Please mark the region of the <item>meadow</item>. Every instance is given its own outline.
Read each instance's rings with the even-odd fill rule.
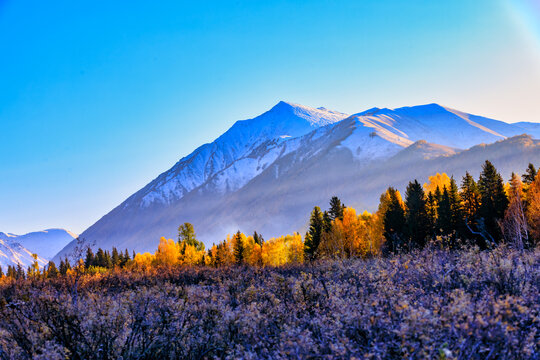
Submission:
[[[90,274],[73,272],[54,278],[37,277],[3,282],[0,287],[0,359],[192,359],[211,358],[278,359],[364,358],[369,359],[540,359],[540,250],[516,251],[503,245],[486,252],[474,247],[457,250],[449,250],[430,242],[424,249],[385,257],[322,260],[303,264],[292,264],[279,267],[238,265],[217,268],[205,266],[159,266],[136,272],[118,268],[105,273]]]

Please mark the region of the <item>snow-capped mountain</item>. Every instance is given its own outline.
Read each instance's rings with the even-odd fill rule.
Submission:
[[[204,183],[218,172],[222,171],[233,164],[239,159],[247,157],[260,145],[271,140],[293,138],[303,135],[319,127],[334,123],[343,119],[348,115],[322,108],[314,109],[299,105],[284,102],[280,102],[269,111],[253,119],[236,122],[230,129],[212,143],[203,145],[187,156],[183,158],[168,171],[164,173],[126,202],[125,206],[136,206],[147,207],[155,203],[164,203],[168,204],[177,200]],[[224,185],[236,189],[242,186],[246,178],[255,175],[257,170],[248,175],[243,173],[239,176],[232,178]],[[264,167],[264,159],[259,167]]]
[[[12,234],[0,233],[0,266],[4,272],[7,270],[8,266],[16,266],[19,264],[25,269],[34,262],[33,254],[34,253],[27,249],[19,243],[14,240],[17,236]],[[47,260],[39,256],[38,256],[37,260],[40,267],[46,265]]]
[[[21,245],[32,253],[35,253],[44,259],[49,260],[53,258],[59,251],[72,241],[77,238],[77,235],[67,230],[55,228],[56,229],[49,229],[41,231],[33,232],[22,235],[8,234],[0,233],[0,239],[13,243],[17,243]]]
[[[465,113],[435,104],[400,108],[394,110],[374,108],[351,116],[322,108],[316,109],[281,101],[269,111],[253,119],[236,122],[230,129],[213,142],[200,147],[106,215],[82,234],[80,238],[105,248],[115,247],[153,252],[160,236],[173,237],[179,224],[188,221],[194,224],[200,238],[210,244],[217,241],[229,231],[241,229],[247,232],[264,229],[271,235],[300,230],[298,225],[305,221],[305,211],[317,203],[318,197],[336,194],[338,189],[344,189],[340,184],[351,184],[369,172],[382,179],[387,175],[383,164],[398,167],[414,158],[413,168],[425,163],[443,162],[460,155],[460,151],[482,143],[490,143],[528,132],[534,138],[540,138],[540,128],[531,123],[511,124]],[[496,155],[492,160],[521,157],[523,161],[535,161],[537,142],[533,141],[532,150],[519,145],[504,155]],[[377,197],[381,193],[365,196],[359,191],[347,192],[351,197],[342,199],[347,203],[360,205],[372,210],[374,201],[370,197]],[[74,246],[73,241],[55,259],[66,255]],[[489,157],[494,148],[484,148],[484,160]],[[430,175],[419,172],[410,176],[421,178]],[[473,164],[464,161],[463,165],[474,171]],[[516,163],[510,171],[523,171]],[[393,181],[381,182],[383,186],[391,185]]]

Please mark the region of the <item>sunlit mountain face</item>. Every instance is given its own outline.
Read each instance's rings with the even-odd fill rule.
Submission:
[[[174,238],[179,224],[189,222],[194,224],[199,238],[208,245],[220,241],[222,237],[239,229],[246,232],[257,231],[269,236],[305,230],[306,220],[305,215],[314,205],[324,203],[333,195],[339,195],[346,204],[373,212],[380,194],[389,186],[404,187],[410,179],[426,180],[428,176],[443,171],[460,178],[467,170],[475,172],[486,159],[490,159],[507,179],[512,171],[522,171],[528,163],[540,158],[540,128],[537,124],[524,122],[512,124],[466,113],[436,104],[389,109],[374,108],[351,115],[322,108],[317,109],[281,101],[270,110],[255,118],[236,122],[231,128],[213,142],[201,146],[126,200],[85,231],[80,237],[96,248],[126,248],[138,251],[152,251],[162,236]],[[68,254],[75,247],[73,241],[56,256],[55,261]]]

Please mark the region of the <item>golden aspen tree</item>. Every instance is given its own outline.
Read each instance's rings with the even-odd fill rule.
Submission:
[[[287,235],[288,255],[288,263],[298,264],[303,263],[304,259],[304,246],[301,235],[298,233],[292,235]]]
[[[528,225],[530,230],[530,234],[533,241],[531,245],[533,246],[537,245],[540,241],[540,174],[537,174],[535,180],[530,185],[527,191],[527,208],[526,213]]]
[[[169,266],[178,264],[180,260],[180,254],[178,244],[173,240],[162,237],[158,246],[158,250],[155,254],[155,263],[158,265],[165,265]]]
[[[436,173],[435,175],[431,176],[428,177],[428,182],[423,185],[426,194],[433,193],[435,193],[437,187],[442,190],[444,187],[449,188],[450,188],[450,184],[451,180],[446,173]]]

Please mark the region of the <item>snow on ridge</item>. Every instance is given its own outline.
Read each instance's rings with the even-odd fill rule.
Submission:
[[[4,245],[12,248],[16,248],[20,247],[30,254],[35,253],[45,261],[51,258],[65,246],[70,242],[79,236],[65,229],[59,228],[52,228],[44,230],[32,232],[22,235],[2,236],[3,233],[0,233],[0,240],[4,241]],[[19,250],[15,250],[15,252],[21,252]]]
[[[326,109],[325,107],[313,108],[299,104],[291,103],[293,102],[280,101],[273,109],[277,108],[284,105],[288,106],[293,109],[294,114],[308,121],[310,125],[319,127],[331,124],[339,121],[349,116],[349,115],[339,112]]]
[[[17,266],[19,263],[25,269],[34,262],[33,253],[20,244],[16,242],[10,242],[0,239],[0,265],[5,272],[8,266]],[[37,260],[40,267],[43,267],[47,262],[43,257],[38,256]]]
[[[301,105],[281,101],[270,110],[252,119],[238,121],[228,130],[213,142],[202,146],[178,162],[169,170],[162,174],[146,187],[141,190],[140,197],[132,200],[139,202],[139,207],[144,208],[156,203],[167,204],[180,199],[187,193],[202,185],[218,173],[231,166],[241,159],[247,156],[259,146],[269,140],[281,139],[283,141],[302,136],[316,128],[338,122],[349,115],[325,109],[316,109]],[[237,184],[232,184],[229,188],[235,188]],[[130,203],[125,203],[124,208],[128,207]]]
[[[269,149],[258,158],[253,158],[250,154],[268,141],[291,144],[291,140],[299,138],[319,128],[331,126],[347,118],[355,119],[359,130],[342,146],[350,148],[357,159],[364,158],[369,155],[376,157],[410,145],[417,140],[426,139],[430,142],[461,149],[468,148],[476,144],[493,142],[524,131],[517,126],[465,113],[433,103],[424,105],[391,109],[387,108],[372,108],[352,116],[321,107],[317,109],[290,102],[281,101],[268,111],[252,119],[238,121],[228,130],[211,143],[203,145],[177,163],[149,184],[131,199],[142,209],[156,203],[166,205],[178,200],[195,189],[209,182],[220,191],[235,190],[244,185],[260,173],[270,160],[275,161],[279,156]],[[312,136],[319,137],[325,133],[315,131]],[[381,149],[367,150],[367,144]],[[125,209],[133,204],[129,201],[124,204]]]

